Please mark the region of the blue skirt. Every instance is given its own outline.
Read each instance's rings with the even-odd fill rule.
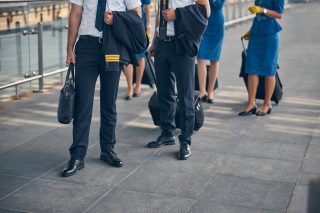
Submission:
[[[245,68],[245,74],[251,74],[261,76],[275,76],[278,62],[278,56],[279,38],[278,33],[274,34],[266,34],[260,35],[254,34],[250,35],[250,38],[248,46],[247,54],[247,58]]]
[[[224,26],[223,22],[220,24],[214,24],[210,26],[208,26],[202,38],[197,57],[197,59],[209,60],[214,61],[219,61],[220,58],[223,41],[224,35]]]

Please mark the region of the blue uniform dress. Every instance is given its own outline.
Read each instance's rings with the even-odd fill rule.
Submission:
[[[224,34],[224,17],[222,8],[225,1],[226,0],[209,0],[211,10],[211,14],[208,21],[208,25],[204,34],[202,38],[199,50],[197,57],[197,59],[209,60],[214,61],[219,61],[223,42]]]
[[[261,76],[275,76],[278,62],[279,37],[278,34],[282,29],[276,20],[263,14],[257,14],[253,21],[252,26],[250,30],[250,37],[248,47],[246,64],[245,69],[245,73]],[[256,0],[255,5],[271,10],[273,10],[279,13],[283,13],[284,7],[284,0]]]
[[[145,28],[146,26],[146,15],[144,7],[144,5],[148,5],[151,4],[151,0],[141,0],[141,6],[142,14],[142,18]],[[139,58],[144,58],[146,50],[145,52],[138,54],[135,55]]]

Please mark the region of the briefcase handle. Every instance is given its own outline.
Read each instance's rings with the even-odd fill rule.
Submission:
[[[65,81],[70,81],[72,78],[72,82],[74,86],[75,83],[75,76],[74,78],[75,74],[75,68],[73,63],[70,63],[68,69]],[[71,79],[70,78],[70,72],[71,74]]]

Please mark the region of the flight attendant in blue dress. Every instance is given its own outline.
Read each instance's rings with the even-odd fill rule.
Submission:
[[[145,58],[145,52],[136,55],[138,60],[139,66],[136,67],[136,78],[135,87],[133,90],[133,66],[134,65],[130,64],[124,68],[124,73],[126,77],[127,81],[128,88],[127,93],[125,97],[125,100],[131,100],[133,96],[134,97],[138,97],[140,96],[141,88],[141,82],[143,75],[145,67],[145,61],[144,56]],[[142,19],[144,23],[146,34],[147,35],[149,40],[151,39],[151,21],[151,10],[150,6],[151,4],[151,0],[141,0]]]
[[[276,20],[282,18],[282,14],[284,10],[284,0],[255,0],[255,5],[250,7],[249,6],[250,13],[256,14],[250,31],[245,34],[242,38],[249,40],[245,70],[246,74],[248,74],[248,102],[243,112],[238,113],[240,116],[244,116],[254,114],[258,116],[263,116],[271,113],[271,99],[275,86],[275,76],[277,67],[279,43],[279,38],[278,34],[282,29]],[[256,93],[259,82],[259,76],[265,76],[265,95],[264,102],[260,109],[256,112],[257,108],[255,101]]]
[[[199,89],[199,96],[202,100],[212,104],[214,101],[214,95],[213,91],[217,76],[219,67],[219,61],[223,42],[224,36],[224,17],[222,8],[224,4],[225,0],[209,0],[210,6],[212,12],[209,18],[207,28],[202,38],[197,58]],[[206,80],[207,76],[206,63],[207,60],[210,60],[209,80],[207,90],[207,96],[206,93]]]

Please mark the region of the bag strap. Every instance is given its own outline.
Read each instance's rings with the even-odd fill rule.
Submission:
[[[66,81],[70,79],[70,72],[71,74],[71,78],[74,85],[75,82],[75,76],[74,78],[75,74],[74,72],[75,72],[74,64],[72,63],[70,63],[68,69],[66,77]]]
[[[151,63],[154,63],[150,60],[152,60],[150,55],[148,51],[145,53],[145,57],[147,64],[148,62],[151,69]],[[156,87],[157,87],[156,76],[155,77],[155,72],[154,71],[156,70],[151,70],[151,74],[152,78],[154,81]]]
[[[247,51],[245,47],[244,40],[244,38],[241,38],[241,42],[244,50],[245,56],[247,55]]]

